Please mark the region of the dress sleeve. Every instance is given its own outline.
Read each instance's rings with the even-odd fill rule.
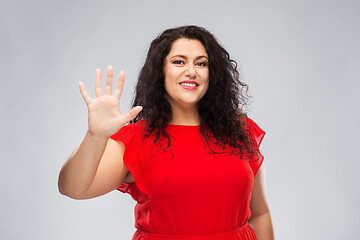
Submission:
[[[116,189],[122,192],[130,194],[135,201],[141,201],[145,192],[145,190],[141,168],[140,160],[141,132],[139,131],[139,127],[137,123],[132,123],[134,124],[129,124],[123,127],[115,134],[109,137],[116,141],[121,141],[125,146],[125,150],[123,158],[124,163],[127,168],[133,177],[135,182],[130,183],[124,182]]]
[[[264,158],[259,149],[261,143],[265,134],[265,130],[264,132],[254,121],[249,118],[246,118],[246,124],[247,128],[249,131],[251,139],[253,139],[256,143],[256,147],[257,147],[256,151],[258,152],[258,157],[254,156],[253,156],[249,159],[249,163],[252,169],[254,176],[255,176],[262,163]]]

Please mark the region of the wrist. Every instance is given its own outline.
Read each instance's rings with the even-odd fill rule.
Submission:
[[[102,134],[96,134],[92,132],[89,130],[87,130],[86,136],[87,136],[92,139],[96,141],[107,141],[110,136],[100,135]]]

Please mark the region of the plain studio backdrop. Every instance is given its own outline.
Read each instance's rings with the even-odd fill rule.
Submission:
[[[360,1],[309,0],[303,1],[282,0],[236,1],[48,1],[1,0],[0,5],[0,66],[1,70],[0,181],[0,239],[130,239],[135,231],[133,209],[135,203],[129,195],[114,191],[104,196],[89,200],[73,200],[60,194],[57,188],[58,173],[65,160],[82,139],[87,129],[87,109],[77,86],[78,81],[83,81],[89,93],[94,96],[94,70],[99,67],[105,72],[106,65],[113,65],[115,74],[124,69],[126,80],[121,105],[123,111],[129,110],[138,74],[143,63],[151,40],[166,28],[189,24],[201,25],[213,33],[238,64],[242,80],[250,86],[250,93],[253,98],[247,114],[267,132],[261,147],[265,158],[268,198],[272,213],[276,239],[360,239],[359,216],[360,189],[357,175],[359,171],[360,75]]]

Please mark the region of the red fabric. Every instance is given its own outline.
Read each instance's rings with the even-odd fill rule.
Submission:
[[[163,151],[159,145],[152,142],[152,138],[143,138],[144,122],[140,121],[126,126],[110,138],[123,142],[125,146],[124,163],[136,181],[132,183],[124,183],[117,189],[123,192],[128,193],[137,201],[135,208],[135,225],[137,229],[132,240],[173,239],[211,239],[232,240],[237,239],[250,240],[257,239],[248,223],[251,214],[249,206],[255,175],[262,163],[264,157],[259,153],[259,158],[251,157],[241,158],[230,153],[214,154],[208,153],[204,147],[204,139],[200,133],[200,126],[167,125],[166,131],[173,137],[171,147],[167,150]],[[251,119],[247,118],[246,123],[251,137],[259,146],[265,134]],[[166,140],[161,143],[166,146]]]

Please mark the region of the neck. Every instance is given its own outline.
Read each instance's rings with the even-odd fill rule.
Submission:
[[[172,112],[172,120],[171,118],[170,124],[183,125],[200,125],[200,121],[201,119],[197,109],[197,107],[187,107],[171,104]]]

